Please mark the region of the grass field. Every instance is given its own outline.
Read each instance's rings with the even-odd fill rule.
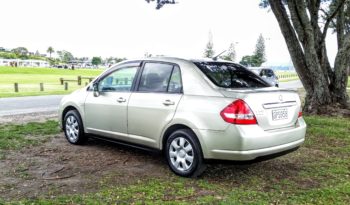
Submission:
[[[98,69],[78,69],[72,70],[52,68],[20,68],[4,67],[0,67],[0,97],[30,96],[41,95],[66,94],[71,92],[81,87],[83,87],[88,80],[83,80],[81,86],[77,86],[77,82],[68,82],[68,91],[64,91],[64,85],[61,85],[59,80],[60,78],[69,79],[77,79],[77,76],[90,77],[94,77],[100,74],[104,70]],[[14,83],[19,83],[19,92],[17,93],[14,92]],[[40,92],[39,84],[44,82],[44,91]]]
[[[60,78],[76,80],[77,76],[90,77],[94,77],[100,74],[104,70],[98,69],[79,69],[73,70],[50,68],[20,68],[4,67],[0,67],[0,97],[36,96],[39,95],[67,94],[79,88],[83,87],[88,80],[83,80],[81,86],[77,85],[77,82],[68,82],[68,91],[64,90],[64,85],[61,85],[59,81]],[[279,76],[279,82],[285,82],[299,79],[295,72],[281,71],[275,73]],[[19,92],[14,92],[14,83],[19,83]],[[40,91],[40,83],[44,83],[44,91]],[[350,89],[350,78],[348,82],[348,86]]]
[[[308,127],[305,144],[297,151],[280,158],[251,165],[212,165],[199,179],[189,179],[178,177],[170,173],[156,178],[152,177],[123,176],[127,178],[134,177],[134,181],[127,184],[107,183],[114,176],[102,176],[100,181],[95,182],[103,187],[94,192],[79,194],[51,196],[29,199],[25,198],[21,201],[2,201],[0,195],[0,204],[345,204],[350,204],[350,119],[313,116],[305,116]],[[1,126],[1,130],[14,131],[12,135],[1,133],[0,150],[5,152],[9,149],[20,149],[20,147],[42,143],[42,140],[26,142],[25,136],[42,135],[57,133],[57,124],[51,121],[43,123],[33,123],[18,126],[10,125]],[[118,170],[114,171],[118,174]]]

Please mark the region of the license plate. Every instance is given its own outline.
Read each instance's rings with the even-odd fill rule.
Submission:
[[[282,109],[280,109],[272,110],[272,120],[274,121],[279,120],[288,119],[288,112],[286,108]]]

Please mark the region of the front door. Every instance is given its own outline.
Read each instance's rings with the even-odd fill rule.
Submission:
[[[127,106],[131,93],[132,85],[139,67],[134,65],[125,65],[106,75],[101,78],[98,83],[99,96],[95,97],[90,91],[85,102],[85,122],[88,132],[90,133],[103,135],[108,137],[119,138],[119,136],[123,136],[127,135]]]

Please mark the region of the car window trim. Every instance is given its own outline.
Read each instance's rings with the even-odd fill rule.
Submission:
[[[170,93],[169,92],[169,85],[174,71],[175,67],[176,66],[173,66],[168,80],[167,85],[166,92]]]
[[[144,60],[142,63],[141,67],[139,70],[138,76],[137,80],[135,84],[135,88],[133,91],[133,92],[138,93],[153,93],[166,94],[164,93],[171,94],[183,94],[183,90],[182,77],[181,69],[179,65],[175,63],[162,61],[152,60]],[[173,66],[172,69],[168,84],[167,89],[166,91],[157,91],[159,92],[153,91],[139,91],[139,88],[142,74],[146,63],[154,63],[165,64]],[[171,79],[173,71],[176,66],[179,68],[180,73],[181,91],[179,92],[168,92],[168,89],[169,83]]]
[[[181,70],[179,66],[177,65],[176,64],[173,68],[172,72],[170,76],[169,82],[168,83],[167,92],[170,93],[176,93],[174,94],[179,93],[183,93],[183,86],[182,79]],[[174,71],[176,67],[179,69],[180,77],[181,90],[178,92],[169,92],[168,88],[169,90],[169,85]]]

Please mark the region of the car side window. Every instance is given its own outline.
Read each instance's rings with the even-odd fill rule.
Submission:
[[[169,80],[174,66],[172,65],[160,63],[145,63],[143,71],[141,77],[139,86],[138,91],[149,92],[167,92]]]
[[[171,78],[169,82],[168,88],[168,92],[171,93],[181,93],[182,91],[182,86],[181,75],[180,70],[178,66],[175,66],[173,70]]]
[[[266,70],[266,73],[267,77],[274,77],[274,72],[271,70]]]
[[[131,89],[138,67],[125,67],[127,68],[123,68],[119,69],[104,77],[104,79],[99,82],[99,91],[102,92],[124,92],[131,91]]]

